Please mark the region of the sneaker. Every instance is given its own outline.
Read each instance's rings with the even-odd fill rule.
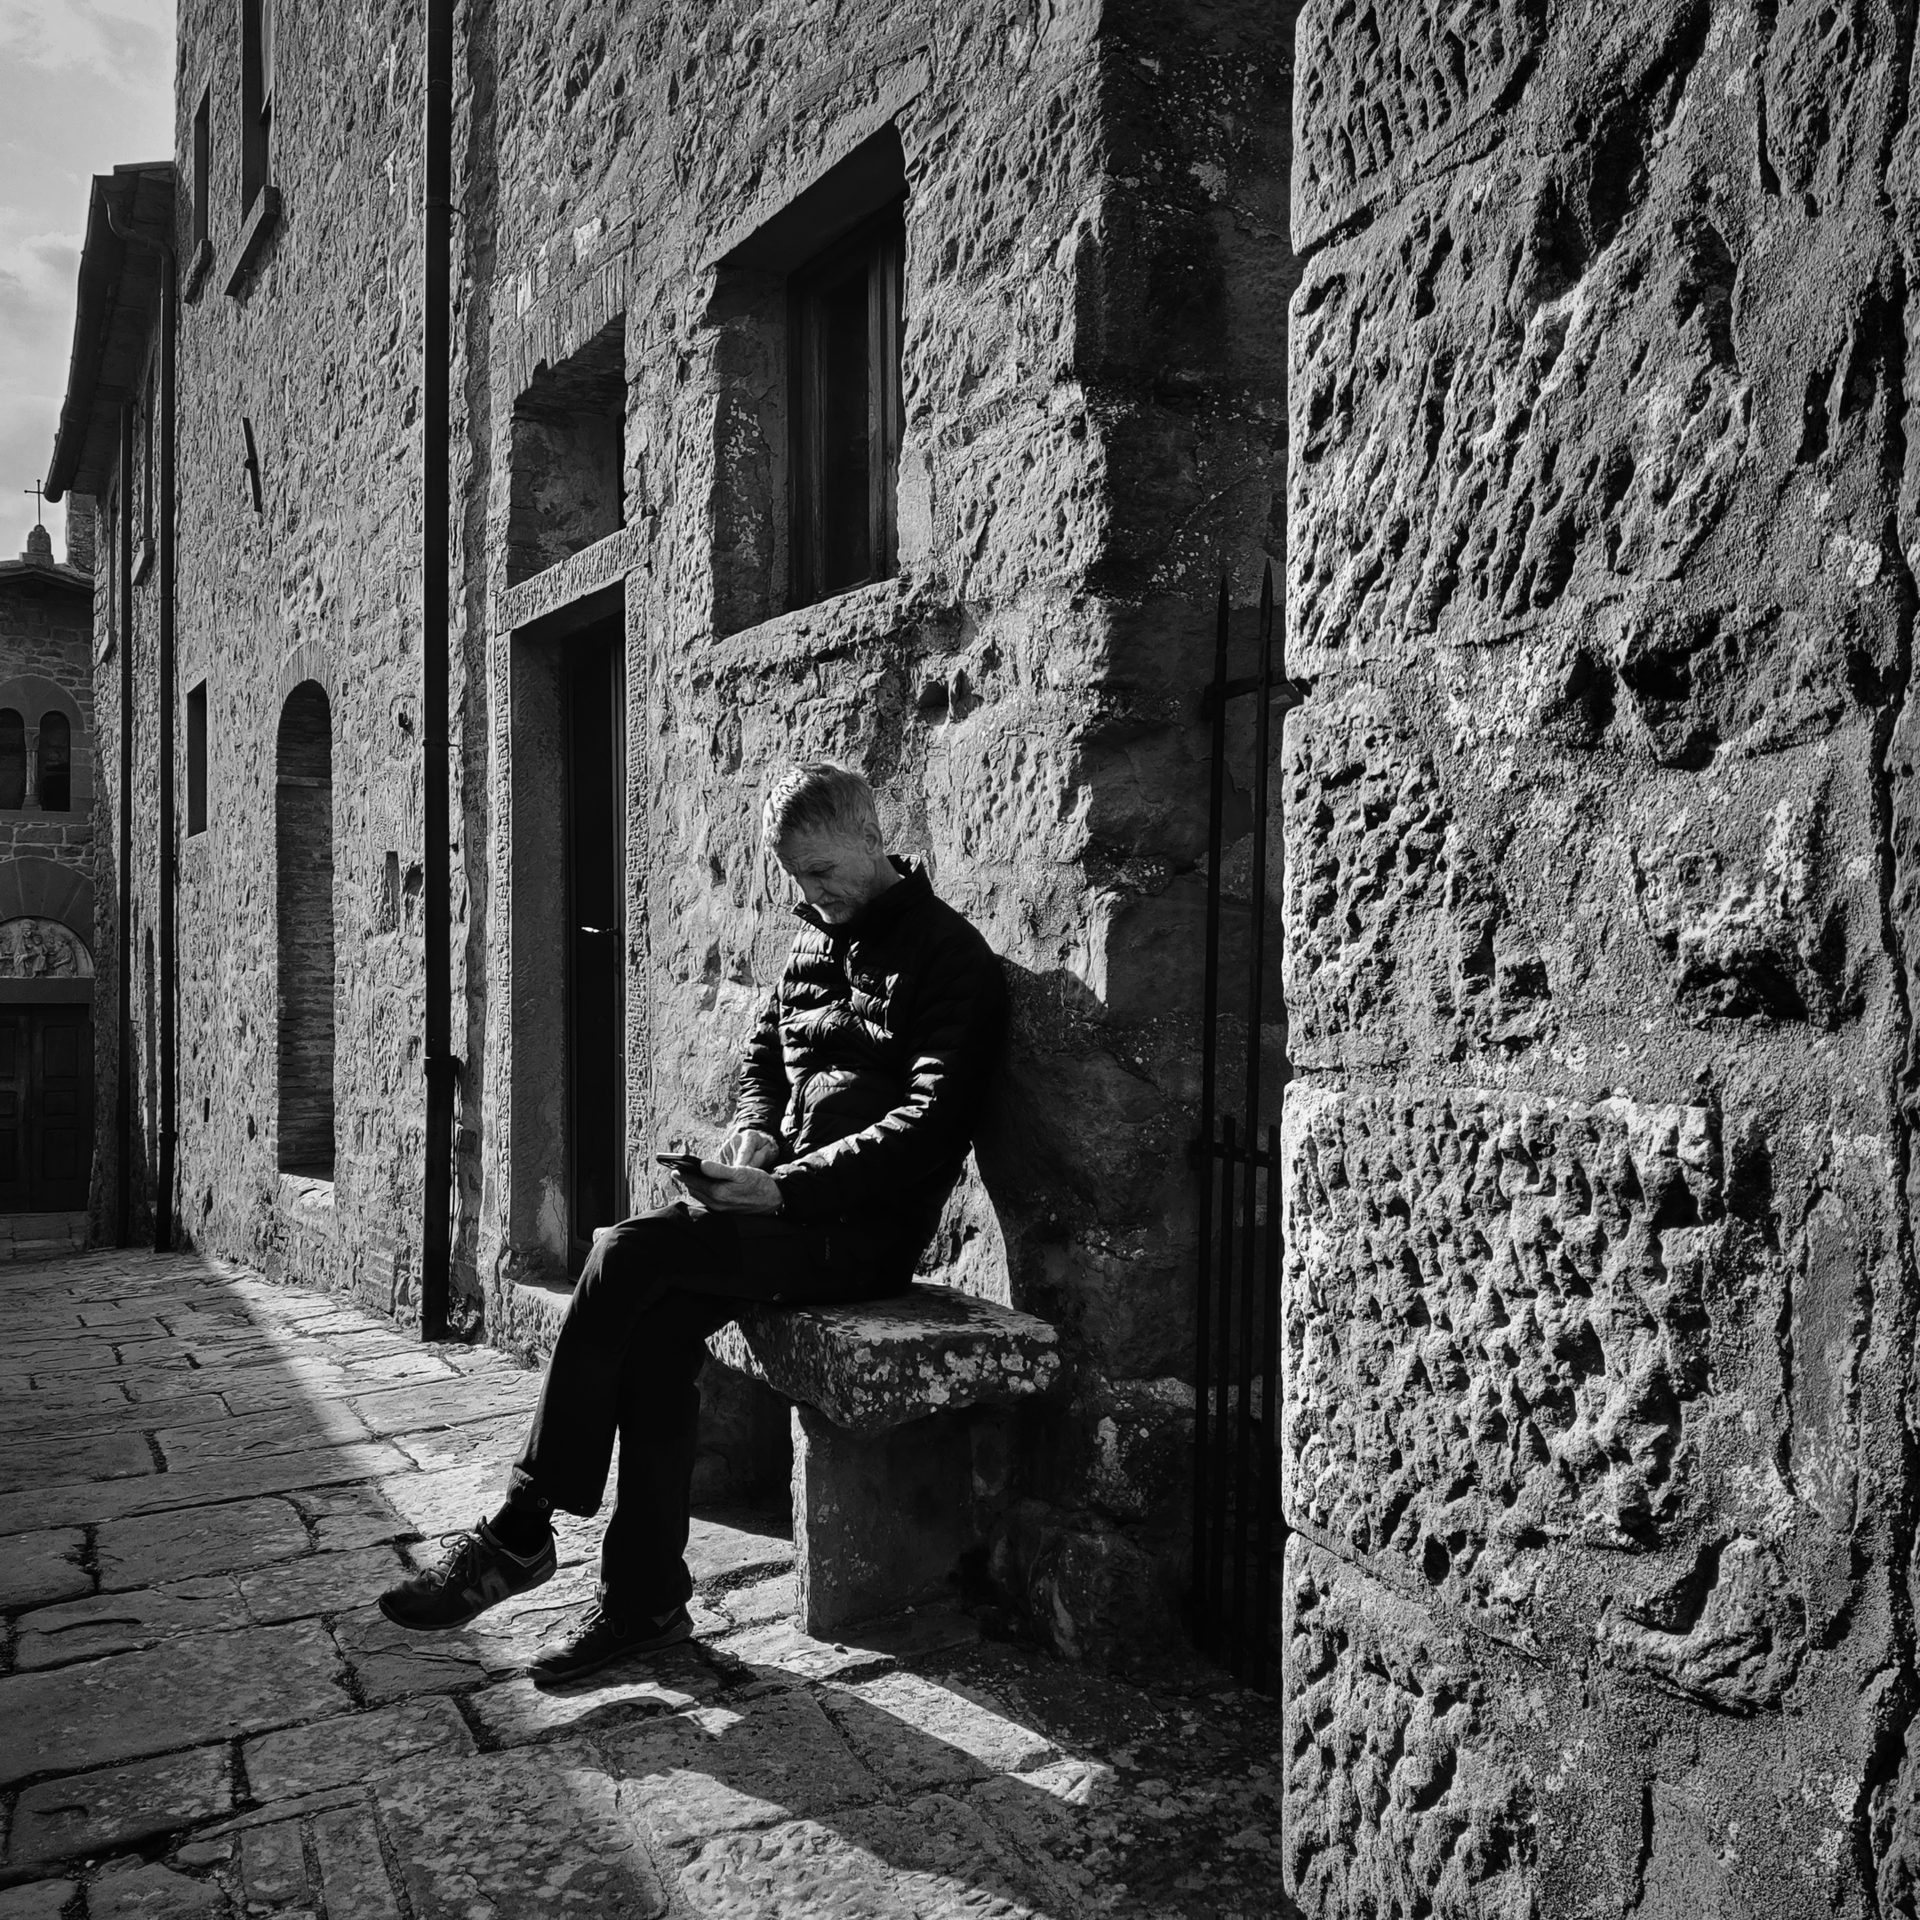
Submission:
[[[556,1571],[556,1550],[551,1536],[535,1554],[524,1557],[509,1552],[482,1520],[472,1531],[445,1537],[454,1543],[439,1564],[383,1592],[379,1598],[380,1611],[394,1624],[414,1630],[443,1630],[462,1626],[496,1603],[544,1584]]]
[[[640,1616],[629,1622],[612,1615],[603,1604],[595,1604],[579,1627],[557,1646],[528,1665],[527,1672],[537,1685],[548,1686],[564,1683],[596,1671],[621,1658],[651,1654],[687,1641],[693,1633],[689,1612],[684,1604],[660,1617]]]

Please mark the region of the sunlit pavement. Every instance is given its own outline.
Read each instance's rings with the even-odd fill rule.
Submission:
[[[413,1636],[387,1626],[371,1602],[380,1588],[494,1504],[540,1378],[489,1349],[420,1344],[357,1306],[190,1257],[96,1253],[0,1268],[0,1859],[0,1920],[269,1914],[347,1920],[516,1920],[516,1916],[1263,1916],[1279,1913],[1278,1717],[1271,1706],[1196,1668],[1141,1691],[979,1637],[964,1615],[935,1612],[830,1646],[795,1629],[785,1516],[711,1515],[695,1523],[696,1643],[559,1694],[537,1692],[519,1670],[591,1595],[593,1526],[566,1523],[557,1580],[455,1635]]]

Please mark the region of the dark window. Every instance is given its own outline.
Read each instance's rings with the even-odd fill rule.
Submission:
[[[0,809],[20,809],[26,805],[27,761],[24,719],[20,712],[11,708],[0,709]]]
[[[66,812],[71,810],[71,726],[67,716],[58,712],[49,712],[42,717],[39,730],[37,791],[40,810],[47,812]]]
[[[804,605],[892,575],[896,565],[896,496],[901,417],[900,348],[904,229],[901,205],[872,220],[793,277],[792,362],[794,395],[793,486],[794,605]]]
[[[209,235],[209,205],[211,150],[210,114],[211,106],[210,93],[203,93],[194,116],[192,139],[192,238],[195,249],[207,242]]]
[[[259,191],[271,178],[274,71],[274,0],[242,0],[242,213],[251,209]]]
[[[207,822],[207,685],[203,681],[188,690],[186,708],[186,740],[187,834],[192,835],[205,831]]]
[[[150,548],[153,540],[154,510],[154,413],[155,383],[150,371],[143,387],[140,405],[141,455],[141,504],[140,537],[143,546]]]
[[[278,1162],[280,1169],[332,1179],[334,1167],[334,1044],[335,948],[333,914],[333,843],[330,706],[323,688],[311,680],[297,685],[285,703],[278,728],[276,798],[276,910],[278,941]]]

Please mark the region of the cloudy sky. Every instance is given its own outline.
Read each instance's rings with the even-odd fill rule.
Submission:
[[[172,152],[174,0],[0,0],[0,558],[20,553],[34,516],[33,500],[23,492],[43,474],[54,437],[70,352],[77,267],[91,176],[117,164],[167,158]],[[63,518],[56,507],[46,513],[59,553]]]

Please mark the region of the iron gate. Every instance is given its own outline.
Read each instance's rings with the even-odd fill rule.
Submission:
[[[1266,949],[1269,763],[1275,699],[1284,710],[1299,698],[1276,661],[1272,565],[1267,566],[1260,595],[1256,672],[1237,678],[1229,676],[1229,594],[1225,579],[1220,591],[1214,674],[1206,699],[1211,731],[1208,887],[1205,926],[1201,1110],[1195,1157],[1200,1176],[1193,1510],[1193,1613],[1199,1646],[1252,1686],[1277,1691],[1279,1675],[1275,1557],[1283,1537],[1278,1420],[1280,1395],[1280,1136],[1277,1118],[1285,1068],[1262,1085],[1263,995]],[[1246,982],[1237,1006],[1223,1006],[1221,987],[1228,717],[1233,700],[1255,698],[1250,862],[1246,888]],[[1222,1098],[1222,1046],[1244,1036],[1244,1065],[1237,1088]]]

